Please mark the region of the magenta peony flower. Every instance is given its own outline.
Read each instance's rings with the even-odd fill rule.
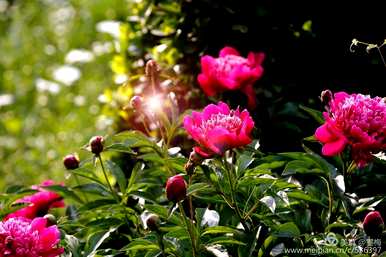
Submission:
[[[6,221],[0,222],[0,257],[55,257],[64,252],[63,248],[57,247],[60,240],[60,232],[55,225],[47,227],[47,221],[43,218],[36,218],[31,221],[20,217],[18,218],[12,218]]]
[[[167,197],[169,201],[178,202],[182,200],[186,197],[186,190],[187,185],[185,180],[184,179],[181,175],[176,175],[167,179],[166,190]]]
[[[351,148],[351,153],[353,159],[359,167],[363,167],[373,159],[373,155],[386,149],[386,104],[384,99],[379,97],[372,98],[361,94],[348,94],[344,92],[340,92],[334,94],[327,107],[329,111],[324,113],[325,123],[316,130],[315,135],[316,139],[323,143],[322,153],[326,156],[333,156],[337,155],[343,151],[348,144]]]
[[[225,47],[221,50],[218,58],[213,58],[212,56],[206,55],[201,58],[202,73],[198,75],[198,81],[207,96],[213,96],[219,93],[230,90],[240,90],[247,95],[248,101],[248,106],[253,109],[256,105],[255,93],[253,89],[253,84],[263,75],[263,68],[261,65],[265,57],[265,53],[258,53],[250,52],[247,58],[241,57],[237,50],[231,47]]]
[[[239,111],[239,109],[234,110],[230,110],[227,104],[221,102],[216,105],[212,104],[205,107],[202,113],[193,111],[191,115],[184,118],[184,127],[192,137],[200,146],[193,148],[197,153],[204,157],[209,157],[216,154],[219,155],[223,155],[226,150],[243,146],[249,144],[253,140],[249,137],[254,126],[254,123],[247,110]]]
[[[55,185],[54,181],[48,180],[43,182],[40,186],[32,186],[31,188],[39,191],[32,195],[26,196],[16,201],[16,203],[27,203],[28,205],[6,216],[5,220],[12,218],[19,217],[23,217],[28,219],[32,219],[43,216],[52,208],[60,208],[65,206],[62,196],[54,192],[45,190],[43,187],[46,186]]]
[[[381,235],[382,232],[384,228],[384,222],[381,215],[378,211],[372,211],[367,214],[363,222],[363,227],[367,235],[374,238]]]

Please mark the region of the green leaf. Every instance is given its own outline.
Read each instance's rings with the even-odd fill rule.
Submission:
[[[285,237],[289,238],[298,237],[300,236],[300,231],[296,225],[296,224],[292,222],[288,222],[277,226],[274,231],[273,234],[274,236],[281,237]]]
[[[110,237],[111,233],[115,231],[118,228],[112,228],[107,231],[101,231],[94,233],[89,236],[86,244],[86,248],[85,253],[87,257],[94,257],[98,249],[105,240]]]
[[[318,199],[311,196],[302,191],[296,191],[294,192],[287,192],[288,197],[291,198],[297,199],[299,200],[303,200],[309,202],[315,203],[320,205],[326,208],[328,207]]]
[[[173,227],[169,232],[165,234],[165,237],[175,238],[179,240],[183,240],[189,238],[189,233],[185,227]]]
[[[202,236],[209,234],[229,233],[235,234],[234,233],[238,231],[237,230],[229,227],[223,226],[215,226],[213,227],[209,227],[204,230],[202,234]]]
[[[315,174],[315,171],[311,171],[314,166],[315,166],[313,161],[311,160],[307,161],[303,160],[294,160],[287,163],[283,171],[282,176],[285,176],[294,174],[298,173],[303,174]],[[319,174],[323,174],[325,173],[321,170],[317,170],[321,173]]]
[[[323,124],[324,122],[324,120],[323,113],[314,109],[301,105],[298,107],[306,112],[312,117],[320,124]]]
[[[246,244],[242,242],[229,237],[223,236],[221,237],[217,237],[210,240],[206,242],[206,245],[226,244],[241,245],[246,245]]]
[[[137,188],[138,190],[138,186],[136,186],[136,183],[137,177],[139,173],[143,169],[144,165],[142,162],[137,162],[133,168],[129,179],[127,187],[126,192],[127,195],[134,191],[136,191]]]
[[[111,198],[109,199],[100,199],[89,202],[83,205],[79,210],[79,212],[91,210],[98,208],[102,206],[110,205],[115,204],[116,204],[116,200]]]
[[[120,188],[121,192],[125,192],[127,184],[127,180],[124,173],[123,172],[119,166],[115,163],[109,160],[106,162],[108,168],[111,172],[115,178]]]
[[[254,158],[250,155],[252,154],[241,154],[239,158],[237,160],[236,164],[237,168],[237,172],[239,176],[240,175],[251,165],[254,160]]]
[[[114,151],[119,152],[131,154],[135,155],[136,154],[132,149],[132,148],[125,144],[121,143],[115,143],[106,147],[106,150],[110,151]]]
[[[83,202],[79,196],[70,188],[64,186],[58,185],[53,185],[49,186],[44,186],[44,188],[48,189],[48,190],[56,192],[65,198],[67,197],[71,198],[80,203],[84,203]]]
[[[99,184],[95,183],[87,183],[89,184],[84,184],[77,186],[76,185],[73,189],[88,193],[93,194],[104,196],[111,196],[111,192],[105,187]]]
[[[122,249],[123,250],[133,251],[144,250],[148,250],[159,249],[158,245],[148,240],[144,239],[134,239],[132,242]]]
[[[145,209],[155,214],[156,214],[162,218],[171,222],[175,224],[180,224],[180,219],[174,214],[172,214],[170,218],[168,215],[168,209],[162,206],[153,204],[155,205],[145,205]]]
[[[193,184],[189,187],[187,191],[187,195],[191,195],[195,193],[200,191],[204,191],[208,189],[209,187],[210,186],[206,183],[196,183],[194,184]]]

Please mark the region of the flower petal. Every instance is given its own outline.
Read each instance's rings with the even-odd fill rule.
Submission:
[[[236,49],[232,47],[227,46],[220,50],[219,56],[222,57],[224,57],[228,55],[233,55],[240,56],[240,54]]]

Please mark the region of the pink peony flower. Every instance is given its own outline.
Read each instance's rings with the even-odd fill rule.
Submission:
[[[54,192],[45,190],[43,187],[46,186],[55,185],[54,181],[48,180],[43,182],[40,186],[32,186],[31,188],[39,191],[32,195],[26,196],[16,201],[16,203],[27,203],[28,205],[6,216],[5,220],[16,217],[23,217],[28,219],[32,219],[36,217],[44,216],[52,208],[60,208],[65,206],[62,196]]]
[[[322,153],[326,156],[333,156],[337,155],[343,151],[348,144],[351,148],[351,153],[353,159],[359,167],[363,167],[373,159],[373,155],[386,149],[386,104],[384,99],[379,97],[372,98],[361,94],[348,94],[344,92],[340,92],[334,94],[327,107],[328,111],[324,113],[325,123],[316,130],[315,135],[316,139],[323,143]]]
[[[216,105],[212,104],[205,107],[202,113],[193,111],[191,115],[184,118],[184,127],[192,137],[200,146],[193,148],[197,153],[204,157],[209,157],[216,154],[221,156],[228,149],[240,147],[249,144],[253,140],[249,137],[254,126],[254,123],[247,110],[239,111],[239,109],[234,110],[230,110],[227,104],[221,102]]]
[[[225,47],[221,50],[218,58],[213,58],[212,56],[206,55],[201,58],[202,73],[198,75],[198,81],[207,96],[213,96],[219,93],[230,90],[240,90],[247,95],[249,108],[255,108],[256,104],[255,93],[253,89],[253,84],[263,75],[263,68],[261,65],[265,57],[265,53],[258,53],[250,52],[247,58],[241,57],[237,50],[231,47]]]
[[[47,221],[43,218],[36,218],[31,221],[20,217],[18,218],[12,218],[6,221],[0,222],[0,257],[55,257],[64,252],[63,248],[57,247],[60,240],[60,232],[55,225],[47,227]]]

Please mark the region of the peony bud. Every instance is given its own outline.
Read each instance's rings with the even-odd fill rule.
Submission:
[[[188,175],[189,175],[193,174],[195,167],[201,164],[203,160],[203,157],[199,155],[196,151],[193,150],[190,154],[188,162],[186,163],[184,168]]]
[[[375,238],[378,236],[380,236],[384,228],[384,222],[381,215],[378,211],[372,211],[367,214],[363,222],[363,227],[365,231],[366,234],[370,237]]]
[[[102,152],[104,147],[103,148],[104,138],[101,136],[95,136],[90,139],[89,144],[92,153],[98,155]]]
[[[77,169],[79,166],[79,161],[80,163],[79,157],[75,154],[70,154],[66,156],[65,156],[63,160],[63,163],[66,169],[70,170]]]
[[[168,200],[175,202],[178,202],[182,200],[186,197],[186,183],[184,179],[181,175],[176,175],[172,177],[170,177],[167,181],[166,188],[166,192]]]
[[[159,217],[157,215],[153,214],[151,214],[146,221],[146,224],[148,228],[152,231],[157,231],[159,230],[160,222]]]
[[[45,218],[47,220],[48,226],[57,225],[57,221],[55,216],[51,214],[47,214],[42,218]]]
[[[132,109],[136,110],[140,110],[142,107],[143,102],[143,98],[140,96],[136,96],[138,95],[134,96],[133,96],[130,101],[130,105]]]

